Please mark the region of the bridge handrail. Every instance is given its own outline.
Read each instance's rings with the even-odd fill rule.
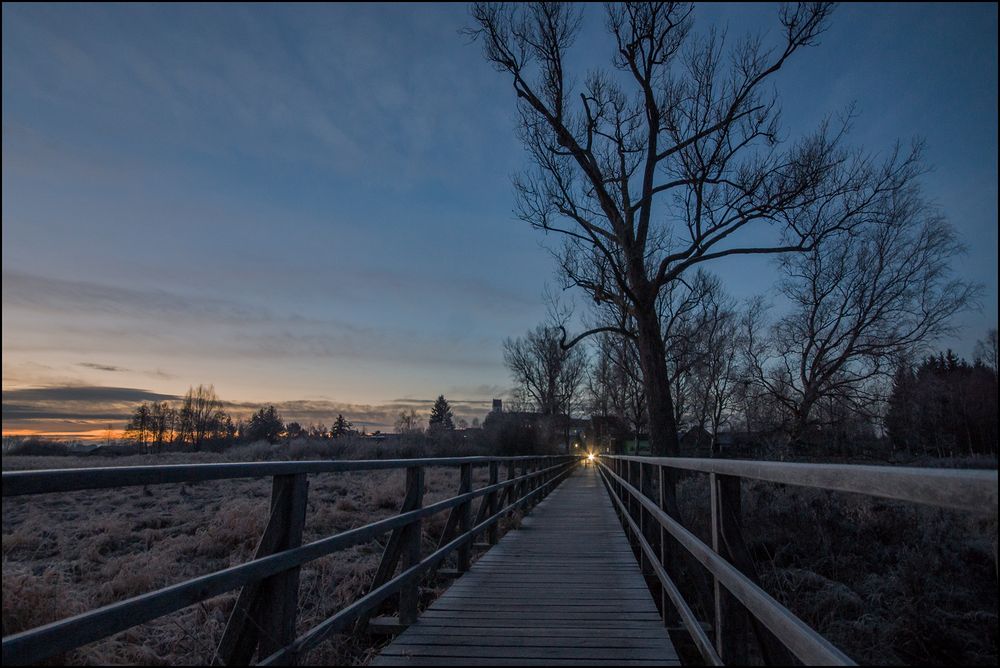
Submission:
[[[707,637],[683,600],[674,603],[701,654],[710,665],[718,665],[727,656],[722,656],[721,627],[732,621],[732,610],[720,611],[719,585],[732,595],[789,650],[807,665],[854,665],[852,660],[771,596],[721,554],[724,549],[730,558],[745,551],[738,526],[739,494],[739,478],[743,478],[878,497],[966,511],[997,512],[997,472],[981,470],[795,463],[693,458],[602,455],[596,460],[609,493],[646,559],[650,561],[665,593],[673,600],[681,596],[660,562],[665,553],[657,556],[646,536],[646,517],[651,518],[712,574],[716,588],[716,648],[706,643]],[[713,546],[704,543],[664,510],[662,491],[660,505],[648,497],[646,466],[662,469],[670,468],[710,474]],[[642,490],[633,485],[633,468],[639,468]],[[621,497],[626,495],[642,507],[635,510]]]
[[[291,462],[124,467],[125,476],[112,476],[114,468],[70,469],[3,473],[4,496],[235,478],[274,476],[270,518],[253,560],[2,638],[3,664],[34,663],[160,617],[234,589],[244,587],[226,628],[215,663],[232,663],[225,654],[250,651],[249,661],[259,640],[265,663],[292,661],[328,635],[353,623],[366,621],[368,612],[395,593],[401,593],[400,615],[415,619],[418,578],[441,564],[452,552],[459,550],[459,570],[468,569],[468,552],[475,537],[486,533],[491,545],[496,543],[496,526],[502,517],[543,497],[571,471],[578,456],[469,457],[325,462]],[[301,545],[301,530],[305,514],[308,473],[393,469],[407,469],[407,491],[400,514]],[[294,638],[299,566],[308,562],[391,532],[370,592],[299,638]],[[254,598],[267,595],[278,599],[278,605],[291,602],[291,623],[282,623],[288,632],[265,647],[263,631],[248,642],[245,628],[256,626],[250,619]],[[460,494],[423,507],[423,469],[427,466],[461,466]],[[424,560],[419,558],[420,520],[450,508],[450,515],[438,548]],[[472,490],[471,469],[476,465],[490,466],[490,485]],[[484,496],[476,520],[472,522],[471,501]],[[507,463],[508,480],[498,481],[498,464]],[[96,472],[97,479],[87,484],[86,471]],[[402,573],[392,577],[401,557],[403,561]],[[406,606],[401,598],[409,592]],[[290,574],[294,580],[281,581]]]
[[[520,463],[539,458],[532,456],[509,456],[505,457],[470,456],[458,457],[370,460],[322,460],[157,465],[143,466],[97,467],[18,471],[6,471],[2,473],[2,497],[162,484],[201,482],[214,480],[268,477],[286,475],[355,472],[407,468],[413,466],[435,467],[453,467],[468,464],[476,466],[494,463]],[[556,457],[574,457],[569,454]]]
[[[673,457],[644,457],[602,454],[602,458],[637,462],[683,470],[717,474],[784,484],[860,494],[960,510],[977,511],[990,510],[997,513],[998,497],[998,473],[994,470],[958,469],[837,464],[800,463],[742,460]]]

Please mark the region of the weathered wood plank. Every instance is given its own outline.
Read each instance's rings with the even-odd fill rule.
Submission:
[[[539,666],[539,659],[513,658],[503,658],[497,657],[485,658],[465,657],[449,661],[442,657],[415,657],[388,656],[376,658],[371,665],[384,666],[439,666],[449,664],[471,666]],[[681,665],[679,661],[661,660],[602,660],[558,659],[548,658],[544,660],[545,666],[658,666]]]

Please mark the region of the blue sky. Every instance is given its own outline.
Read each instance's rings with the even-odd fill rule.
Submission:
[[[6,406],[30,388],[111,387],[174,395],[197,383],[214,383],[221,396],[236,402],[280,401],[352,411],[379,425],[381,410],[446,394],[462,402],[463,415],[476,415],[509,385],[499,342],[523,332],[544,318],[543,285],[556,283],[543,236],[513,219],[510,175],[526,162],[514,135],[513,90],[457,32],[467,23],[464,5],[293,6],[15,5],[3,5],[3,375],[5,432],[17,414]],[[819,46],[797,55],[777,79],[787,133],[792,137],[854,102],[859,114],[850,140],[878,152],[918,135],[927,141],[925,191],[953,221],[969,248],[958,275],[984,285],[983,311],[962,316],[960,336],[947,342],[964,355],[997,319],[997,11],[995,5],[842,5]],[[733,39],[749,31],[776,37],[776,5],[699,5],[695,26],[727,25]],[[736,260],[712,267],[738,298],[765,291],[772,283],[771,265],[762,260]],[[611,44],[602,29],[601,7],[591,5],[571,63],[577,73],[607,63]]]

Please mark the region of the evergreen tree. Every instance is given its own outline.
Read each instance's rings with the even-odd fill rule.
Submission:
[[[429,429],[434,430],[441,429],[450,430],[454,429],[453,417],[451,407],[443,395],[440,395],[432,407],[429,422]]]
[[[352,424],[344,418],[342,414],[339,413],[330,431],[332,438],[338,438],[347,435],[352,428]]]

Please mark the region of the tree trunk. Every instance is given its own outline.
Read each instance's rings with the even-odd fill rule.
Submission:
[[[636,316],[638,333],[636,343],[639,355],[647,404],[651,455],[656,456],[679,456],[679,443],[666,361],[665,348],[654,301],[646,307],[638,307]]]

